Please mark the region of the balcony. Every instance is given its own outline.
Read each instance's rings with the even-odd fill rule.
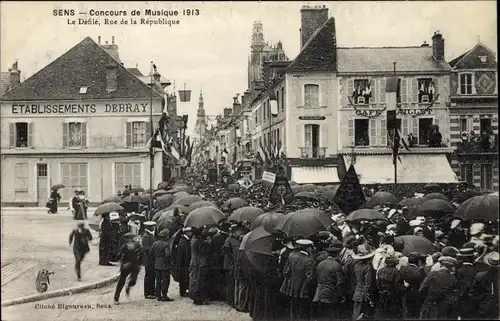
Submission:
[[[301,159],[324,159],[326,156],[326,147],[300,147],[301,153]]]
[[[474,142],[466,141],[464,142],[459,142],[457,145],[456,153],[459,154],[494,154],[498,153],[498,147],[497,142],[496,142],[492,144],[488,141],[483,143],[479,142]]]
[[[390,146],[384,146],[380,145],[374,146],[359,146],[345,145],[339,149],[339,154],[352,154],[352,153],[361,155],[380,154],[392,154],[392,150]],[[400,147],[399,152],[401,154],[432,154],[453,153],[454,149],[450,147],[443,143],[442,146],[433,147],[426,145],[414,145],[409,147],[410,151],[408,151],[402,146]]]

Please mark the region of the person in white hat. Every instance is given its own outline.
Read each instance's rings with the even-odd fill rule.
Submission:
[[[332,219],[335,223],[336,227],[341,231],[341,234],[342,238],[345,238],[348,234],[352,232],[350,227],[349,226],[345,221],[346,219],[346,215],[343,213],[338,213],[336,214],[332,214]]]
[[[373,299],[372,286],[372,282],[374,278],[374,270],[371,264],[371,260],[375,253],[375,249],[372,248],[365,243],[358,246],[356,253],[351,257],[355,260],[360,261],[354,265],[354,273],[356,281],[356,286],[353,298],[354,303],[352,319],[355,320],[362,316],[373,316],[373,309],[375,305]]]
[[[141,242],[144,253],[143,260],[143,264],[145,269],[144,284],[144,297],[147,299],[157,299],[155,292],[155,277],[154,262],[153,258],[149,256],[149,252],[153,244],[156,240],[155,234],[156,222],[152,221],[147,221],[143,223],[144,227],[144,233],[142,237]]]
[[[281,293],[287,296],[291,299],[290,310],[290,315],[292,320],[310,319],[311,305],[310,301],[314,293],[308,287],[311,281],[315,279],[315,261],[310,252],[313,245],[313,241],[306,239],[300,239],[295,242],[297,247],[289,256],[284,268],[283,273],[285,277],[280,289]]]

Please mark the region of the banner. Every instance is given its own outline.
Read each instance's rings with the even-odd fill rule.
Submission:
[[[279,175],[275,175],[275,181],[272,189],[270,194],[269,201],[272,203],[280,203],[284,205],[288,205],[294,202],[294,194],[288,181],[286,176],[278,174]]]
[[[351,164],[338,189],[334,198],[334,201],[343,212],[347,215],[353,211],[359,209],[366,202],[357,174],[353,165]]]

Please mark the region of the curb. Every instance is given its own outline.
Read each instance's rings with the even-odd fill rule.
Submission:
[[[44,300],[52,298],[66,296],[84,292],[88,290],[92,290],[100,288],[115,282],[119,279],[120,274],[115,275],[115,276],[99,281],[92,283],[74,287],[59,290],[38,294],[28,296],[3,302],[1,304],[2,307],[5,307]]]

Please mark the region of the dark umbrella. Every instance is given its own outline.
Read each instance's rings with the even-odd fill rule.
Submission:
[[[259,215],[264,213],[265,212],[261,209],[257,207],[247,206],[248,207],[243,207],[239,208],[232,213],[228,218],[229,221],[243,222],[246,221],[252,221]]]
[[[401,206],[407,206],[405,207],[411,208],[416,206],[420,204],[420,201],[418,199],[412,198],[406,198],[404,199],[397,204]]]
[[[240,189],[240,185],[238,184],[231,184],[228,186],[228,190],[231,191],[238,191]]]
[[[349,214],[346,219],[347,221],[368,220],[366,221],[373,220],[386,220],[386,219],[382,212],[377,210],[371,209],[360,209],[355,211],[354,211]]]
[[[174,203],[182,205],[188,207],[192,204],[196,202],[204,200],[199,196],[195,195],[189,195],[175,200]]]
[[[122,199],[122,202],[125,203],[142,203],[142,197],[137,195],[132,194]]]
[[[428,193],[436,192],[440,193],[442,192],[442,188],[439,184],[435,183],[429,183],[425,185],[424,188]]]
[[[183,205],[174,203],[175,204],[173,204],[163,210],[168,210],[178,208],[180,212],[187,214],[188,212],[188,207]]]
[[[439,199],[443,200],[448,201],[448,198],[444,195],[441,193],[428,193],[430,194],[426,194],[424,197],[420,198],[420,203],[422,204],[427,201],[433,199]]]
[[[155,208],[160,209],[164,209],[170,206],[174,201],[174,200],[173,196],[169,194],[165,194],[157,198],[157,200],[155,204]]]
[[[313,192],[317,190],[318,188],[319,187],[313,184],[304,184],[306,185],[302,185],[302,191],[309,192]]]
[[[174,194],[180,192],[180,191],[174,188],[170,189],[165,192],[168,194]]]
[[[146,219],[145,215],[138,213],[137,213],[130,215],[128,218],[129,220],[134,221],[138,220],[142,222],[144,222]]]
[[[370,199],[370,200],[366,202],[365,207],[368,208],[372,208],[378,205],[379,205],[381,206],[385,204],[389,204],[393,205],[397,204],[397,200],[395,196],[388,192],[380,191],[373,194],[373,195]]]
[[[241,198],[237,197],[233,198],[231,198],[226,201],[223,205],[224,208],[228,208],[230,207],[233,209],[237,209],[248,205],[248,202]]]
[[[118,204],[114,202],[108,202],[110,203],[103,204],[98,207],[97,208],[94,213],[94,216],[101,215],[105,213],[108,213],[122,211],[124,210],[124,208]]]
[[[492,195],[485,195],[481,196],[476,196],[467,200],[458,207],[455,212],[453,216],[459,217],[465,220],[485,220],[494,222],[498,220],[499,216],[499,197]]]
[[[133,193],[140,193],[145,191],[145,189],[141,187],[134,187],[130,189],[130,192]]]
[[[153,194],[150,193],[145,193],[141,195],[140,196],[142,200],[142,203],[149,203],[151,199],[151,195]]]
[[[217,208],[217,205],[212,202],[208,201],[202,201],[204,200],[196,202],[195,202],[190,205],[189,204],[188,211],[189,213],[194,210],[198,208],[203,207],[211,206]]]
[[[264,227],[265,230],[271,233],[272,232],[277,229],[278,226],[284,222],[282,222],[286,216],[282,213],[265,213],[256,217],[252,225],[252,229],[255,229],[260,226]]]
[[[181,192],[178,192],[174,194],[173,195],[174,199],[176,199],[176,200],[190,195],[190,194],[184,191],[179,191]]]
[[[452,214],[455,210],[455,206],[451,203],[447,201],[439,199],[432,199],[425,202],[420,206],[420,210],[424,216],[440,217],[445,216],[448,214]]]
[[[272,248],[274,237],[271,233],[267,232],[263,227],[258,227],[258,228],[250,232],[243,247],[244,252],[248,260],[256,270],[266,275],[269,269],[273,269],[276,267],[273,263],[274,258]]]
[[[162,181],[162,182],[158,184],[157,188],[158,190],[163,189],[169,188],[168,187],[168,183],[164,181]]]
[[[330,217],[320,210],[314,209],[305,209],[287,214],[281,223],[275,228],[282,230],[289,237],[307,237],[319,231],[326,230],[333,222]]]
[[[426,238],[421,236],[411,235],[403,235],[395,238],[395,245],[403,244],[402,249],[403,247],[402,253],[406,256],[413,252],[418,253],[422,255],[430,255],[436,252],[436,249],[432,242]]]
[[[115,196],[112,196],[104,200],[101,204],[112,203],[110,202],[118,203],[122,201],[122,197],[117,195],[113,195]]]
[[[291,186],[291,188],[294,194],[296,194],[300,192],[304,191],[303,186],[299,185],[293,185],[295,186]]]
[[[336,190],[332,190],[328,189],[322,193],[322,196],[326,199],[330,201],[334,201],[335,196],[336,194]]]
[[[476,196],[480,196],[484,194],[481,193],[476,191],[468,190],[469,191],[462,192],[458,192],[453,195],[452,201],[458,203],[462,203],[471,198]]]
[[[309,192],[303,191],[296,194],[295,195],[296,198],[300,199],[304,199],[309,200],[318,201],[318,196],[313,192]]]
[[[290,182],[289,180],[289,185],[292,186],[298,185],[298,183],[292,180]]]
[[[64,188],[66,187],[62,184],[57,184],[53,186],[52,186],[51,190],[55,190]]]
[[[219,210],[215,208],[211,207],[203,207],[196,209],[189,214],[186,219],[184,225],[188,227],[200,228],[206,225],[215,225],[224,218],[224,214]]]
[[[190,193],[192,190],[192,188],[188,186],[184,185],[179,185],[181,186],[176,186],[173,188],[179,192],[183,192]]]
[[[167,191],[163,190],[158,190],[154,192],[153,195],[157,197],[160,196],[167,194],[168,194]]]

